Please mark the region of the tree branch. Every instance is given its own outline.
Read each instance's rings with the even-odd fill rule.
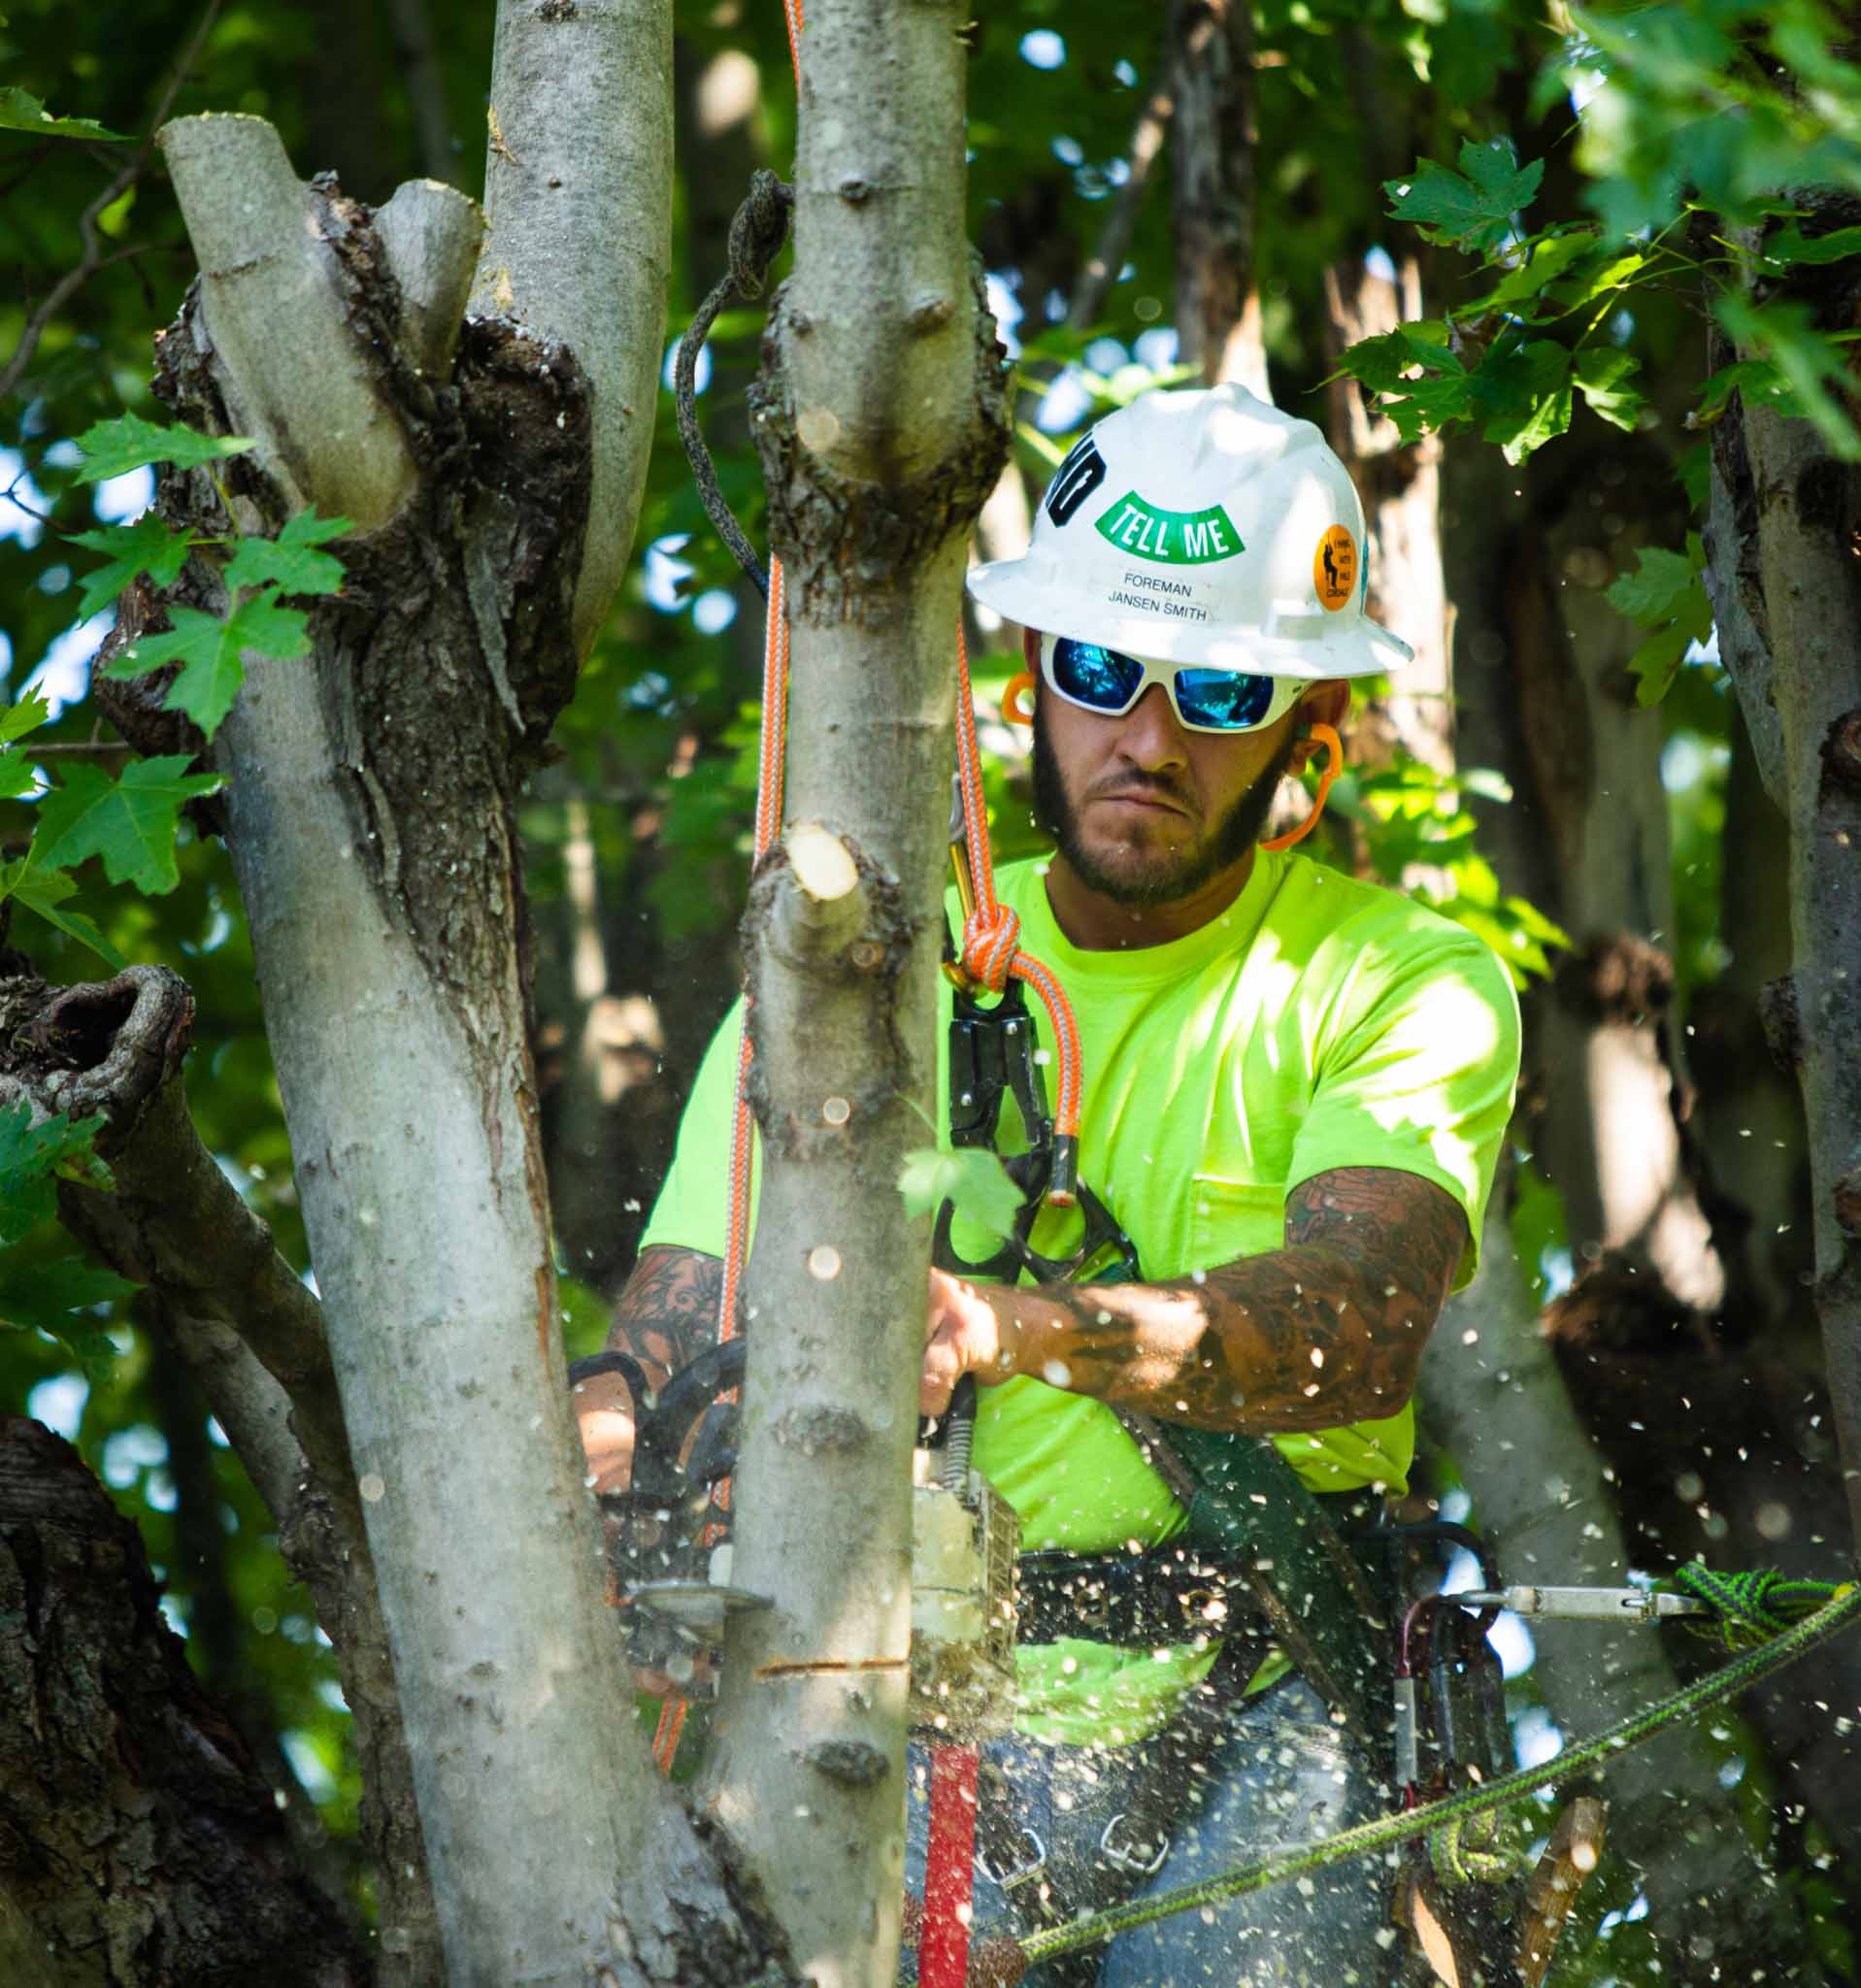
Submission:
[[[578,650],[584,653],[612,600],[633,540],[650,443],[665,327],[672,203],[671,6],[633,0],[580,0],[573,6],[536,5],[534,0],[499,0],[491,86],[485,193],[488,233],[471,306],[476,314],[515,319],[533,334],[565,344],[593,385],[594,450],[592,502],[573,617]]]
[[[1095,248],[1080,272],[1067,315],[1067,329],[1083,332],[1096,320],[1108,294],[1124,264],[1154,164],[1160,152],[1174,114],[1175,100],[1167,79],[1167,61],[1163,81],[1152,82],[1127,146],[1128,172],[1113,200]]]
[[[45,1112],[106,1118],[97,1148],[113,1167],[116,1193],[71,1181],[59,1182],[60,1216],[67,1228],[119,1274],[154,1287],[187,1317],[236,1331],[292,1400],[298,1439],[310,1467],[331,1486],[346,1486],[352,1473],[318,1303],[275,1249],[268,1227],[249,1209],[198,1138],[186,1106],[179,1069],[191,1038],[194,1003],[186,984],[166,969],[140,965],[106,982],[50,990],[41,982],[9,981],[9,1011],[16,1018],[13,1040],[25,1045],[24,1067],[0,1075],[0,1096],[24,1093]]]

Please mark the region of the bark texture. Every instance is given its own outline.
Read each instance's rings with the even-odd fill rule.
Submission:
[[[733,1580],[775,1601],[734,1627],[703,1794],[770,1887],[799,1968],[824,1981],[890,1980],[900,1931],[910,1543],[909,1469],[930,1246],[925,1225],[908,1222],[895,1186],[903,1151],[925,1142],[933,1099],[935,990],[951,746],[952,667],[965,536],[998,473],[1007,446],[1001,362],[963,241],[961,9],[914,0],[821,0],[803,37],[801,146],[796,167],[795,269],[773,316],[754,418],[769,490],[772,536],[789,583],[793,684],[786,814],[797,823],[760,870],[746,925],[756,1057],[753,1098],[768,1165],[743,1303],[751,1350],[735,1494]]]
[[[251,421],[266,442],[226,483],[242,529],[271,529],[307,501],[355,517],[345,593],[316,613],[313,655],[282,666],[249,657],[246,688],[214,747],[229,781],[223,814],[249,918],[359,1496],[377,1567],[450,1983],[696,1981],[756,1974],[771,1946],[725,1864],[695,1834],[619,1708],[629,1701],[601,1584],[602,1551],[569,1425],[523,996],[523,916],[512,813],[630,543],[644,455],[631,395],[656,371],[666,202],[667,7],[596,4],[502,11],[492,129],[492,213],[477,303],[445,376],[424,367],[476,242],[470,228],[382,229],[329,182],[287,188],[268,130],[173,127],[165,144],[190,234],[246,250],[234,261],[204,251],[202,282],[163,345],[159,392],[186,421],[214,433]],[[217,493],[195,476],[169,480],[160,501],[175,522],[213,515]],[[305,323],[277,338],[219,336],[302,303]],[[317,417],[332,380],[349,398],[340,438]],[[217,576],[197,565],[183,585],[214,600]],[[613,309],[616,282],[647,293]]]
[[[284,1988],[365,1988],[372,1971],[327,1901],[304,1878],[274,1795],[230,1721],[204,1694],[165,1619],[136,1528],[120,1517],[72,1447],[26,1417],[0,1416],[0,1972],[12,1988],[238,1988],[259,1977]]]
[[[385,1627],[318,1307],[199,1141],[186,1108],[180,1069],[191,1036],[194,1001],[184,983],[164,969],[135,966],[109,982],[53,989],[27,972],[0,980],[0,1103],[24,1095],[38,1115],[104,1116],[97,1148],[111,1165],[116,1192],[61,1181],[59,1214],[70,1232],[118,1274],[150,1286],[157,1301],[149,1314],[161,1358],[189,1369],[279,1525],[280,1548],[293,1576],[306,1584],[337,1653],[364,1783],[358,1841],[375,1872],[382,1929],[377,1988],[411,1988],[442,1979],[436,1923]]]
[[[1782,419],[1767,407],[1745,406],[1714,435],[1715,500],[1709,554],[1712,597],[1734,620],[1735,636],[1725,651],[1772,797],[1788,822],[1792,972],[1772,1003],[1773,1042],[1801,1083],[1808,1138],[1814,1244],[1813,1287],[1855,1537],[1861,1541],[1861,588],[1854,572],[1854,534],[1861,521],[1861,476],[1834,458],[1810,423]],[[1851,309],[1854,266],[1844,263],[1820,274],[1822,305]]]

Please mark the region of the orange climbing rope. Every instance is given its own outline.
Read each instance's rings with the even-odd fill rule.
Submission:
[[[1066,996],[1049,970],[1018,947],[1019,920],[1014,911],[1000,904],[995,895],[980,754],[976,737],[972,686],[960,621],[956,641],[958,678],[956,746],[959,784],[974,900],[965,919],[960,958],[964,973],[975,982],[997,994],[1003,991],[1010,976],[1023,979],[1039,993],[1050,1020],[1057,1071],[1055,1139],[1066,1143],[1065,1167],[1056,1154],[1055,1178],[1047,1198],[1057,1207],[1073,1203],[1072,1157],[1077,1148],[1080,1102],[1080,1053],[1077,1024]]]

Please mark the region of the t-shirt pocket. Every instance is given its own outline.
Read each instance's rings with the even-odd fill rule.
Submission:
[[[1189,1268],[1206,1269],[1282,1246],[1285,1187],[1279,1183],[1251,1183],[1200,1174],[1192,1178]]]

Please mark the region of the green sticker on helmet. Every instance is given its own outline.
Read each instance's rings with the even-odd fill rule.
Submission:
[[[1114,547],[1135,557],[1171,565],[1198,565],[1231,558],[1246,548],[1224,509],[1218,504],[1197,512],[1183,513],[1151,506],[1133,491],[1105,511],[1096,521],[1096,531]]]

